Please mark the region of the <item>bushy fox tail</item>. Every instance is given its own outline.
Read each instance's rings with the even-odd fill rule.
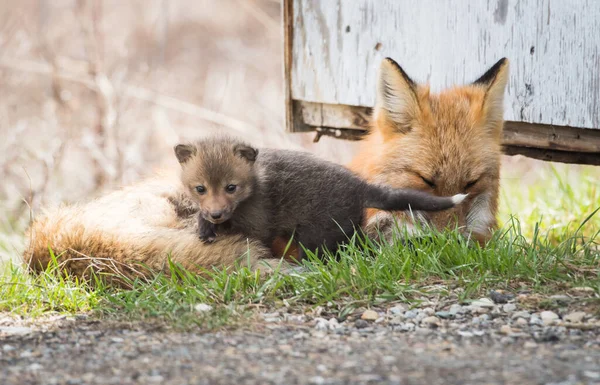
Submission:
[[[56,260],[60,268],[78,277],[89,278],[92,274],[105,273],[129,278],[146,277],[153,271],[163,271],[169,268],[168,258],[187,269],[199,272],[203,269],[224,268],[247,262],[253,267],[258,267],[259,259],[271,257],[270,251],[257,241],[248,240],[241,236],[225,235],[212,244],[202,243],[195,232],[193,216],[189,218],[179,216],[170,199],[178,193],[175,183],[168,180],[150,181],[111,193],[97,200],[85,204],[60,207],[35,220],[29,228],[29,244],[23,255],[24,262],[34,271],[43,271]]]
[[[396,189],[385,186],[375,185],[369,185],[366,195],[366,208],[374,208],[387,211],[401,211],[405,210],[422,211],[439,211],[449,209],[459,204],[466,198],[467,194],[459,194],[449,197],[440,197],[421,191],[409,189]]]

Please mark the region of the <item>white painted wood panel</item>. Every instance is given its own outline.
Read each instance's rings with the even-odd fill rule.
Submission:
[[[505,119],[516,121],[600,129],[600,0],[293,0],[293,34],[291,80],[291,95],[293,99],[320,103],[373,106],[375,96],[375,78],[381,60],[386,56],[393,57],[415,81],[429,81],[433,90],[474,80],[501,57],[507,57],[511,62],[511,75],[507,93]]]

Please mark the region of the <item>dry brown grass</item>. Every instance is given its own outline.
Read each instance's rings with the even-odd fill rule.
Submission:
[[[3,2],[0,6],[0,82],[3,96],[0,102],[0,166],[0,205],[5,213],[2,217],[4,233],[18,233],[41,206],[86,199],[119,185],[130,183],[163,167],[176,167],[171,147],[180,140],[219,130],[241,135],[259,145],[306,148],[330,159],[345,162],[351,155],[352,144],[326,138],[316,145],[312,145],[312,136],[285,134],[283,124],[282,45],[279,2],[270,0],[177,0],[82,1],[78,0],[30,0],[19,3]]]

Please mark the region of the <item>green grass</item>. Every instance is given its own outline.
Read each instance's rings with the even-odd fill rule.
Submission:
[[[98,307],[101,301],[99,292],[93,290],[85,283],[73,278],[64,277],[57,273],[55,268],[50,267],[44,272],[36,276],[29,275],[20,266],[16,266],[9,263],[0,276],[0,311],[9,311],[15,314],[36,316],[50,312],[67,313],[73,313],[88,312]]]
[[[600,206],[600,167],[582,166],[559,164],[540,164],[535,167],[535,175],[529,169],[505,167],[501,193],[500,219],[505,222],[509,222],[512,214],[517,214],[520,221],[523,234],[529,238],[533,237],[536,227],[543,229],[550,239],[556,242],[561,242],[567,236],[573,232],[588,215]],[[596,215],[587,222],[582,228],[581,233],[586,236],[592,236],[600,230],[600,215]]]
[[[600,195],[593,176],[597,169],[579,171],[576,189],[567,168],[550,169],[546,182],[526,187],[518,181],[508,180],[503,190],[505,203],[510,196],[511,208],[503,203],[502,212],[504,226],[486,248],[470,245],[455,232],[433,234],[431,238],[415,240],[410,248],[397,242],[392,245],[378,243],[355,236],[336,258],[327,255],[324,262],[313,256],[303,263],[303,272],[285,274],[279,271],[265,277],[242,266],[233,273],[215,270],[205,278],[171,264],[171,275],[158,274],[150,281],[132,281],[128,290],[113,289],[97,282],[94,289],[74,279],[65,278],[56,273],[56,266],[37,276],[30,276],[17,267],[8,268],[0,282],[0,311],[13,311],[21,314],[36,315],[50,311],[70,313],[92,311],[105,318],[160,320],[175,325],[195,325],[209,329],[245,319],[256,306],[274,307],[283,305],[313,306],[329,304],[329,309],[342,317],[355,307],[388,301],[415,300],[423,291],[434,290],[443,292],[455,287],[462,287],[462,297],[467,299],[483,294],[492,287],[516,291],[524,287],[540,293],[550,293],[576,286],[592,287],[600,296]],[[212,304],[214,311],[199,314],[193,310],[198,303]],[[507,212],[520,212],[519,219],[509,216]]]

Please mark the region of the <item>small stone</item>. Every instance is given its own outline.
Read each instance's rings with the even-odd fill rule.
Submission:
[[[490,310],[490,308],[486,307],[473,306],[472,308],[471,306],[471,313],[474,314],[484,314],[489,312]]]
[[[517,309],[517,305],[513,303],[508,303],[503,305],[502,310],[507,313],[509,313],[513,312]]]
[[[276,323],[281,321],[281,318],[279,317],[264,317],[264,321],[267,323]]]
[[[308,337],[310,335],[304,332],[301,331],[295,334],[294,334],[292,338],[296,340],[304,339]]]
[[[539,333],[534,333],[533,336],[536,342],[556,342],[560,340],[560,337],[557,331],[550,329],[552,328],[548,328]]]
[[[23,335],[28,334],[32,332],[32,329],[28,327],[6,326],[8,327],[0,327],[0,334],[15,335]]]
[[[514,299],[515,296],[513,294],[502,291],[498,291],[492,290],[490,293],[490,297],[493,302],[497,304],[504,304],[508,302],[510,300]]]
[[[578,312],[574,312],[570,313],[564,317],[564,320],[568,322],[575,323],[579,323],[583,321],[587,314],[585,312],[577,311]]]
[[[431,328],[436,328],[442,325],[440,321],[439,318],[438,318],[434,316],[428,316],[421,321],[421,324],[427,326]]]
[[[554,323],[555,323],[555,321],[559,319],[559,316],[555,313],[551,311],[544,311],[540,313],[540,317],[542,321],[545,325],[550,325]]]
[[[448,311],[451,315],[462,314],[464,311],[462,306],[457,304],[453,304],[452,306],[451,304],[449,311]]]
[[[471,323],[475,325],[478,325],[480,322],[480,318],[478,317],[474,317],[471,319]]]
[[[454,314],[449,313],[451,312],[445,311],[439,311],[435,313],[436,316],[443,319],[447,319],[454,318]]]
[[[433,308],[429,307],[425,308],[420,311],[427,316],[431,316],[434,315],[435,312]]]
[[[420,335],[428,335],[434,332],[430,329],[426,327],[417,327],[415,330],[416,333]]]
[[[500,332],[501,334],[508,335],[512,334],[512,328],[508,325],[503,325],[502,327],[501,325]]]
[[[43,369],[43,366],[41,364],[37,363],[33,363],[27,367],[27,369],[33,371],[37,371]]]
[[[400,325],[403,323],[404,319],[404,317],[398,315],[394,317],[389,321],[390,326],[391,325]]]
[[[528,321],[525,319],[520,317],[515,321],[515,325],[519,327],[524,327],[528,325]]]
[[[112,336],[111,341],[115,343],[120,343],[124,342],[124,339],[119,337],[113,337]]]
[[[539,316],[538,316],[534,314],[530,317],[529,322],[530,325],[536,325],[540,326],[544,325],[544,323]]]
[[[478,300],[476,300],[471,303],[472,306],[483,308],[492,308],[494,307],[494,303],[491,299],[487,298],[481,298]]]
[[[472,337],[475,335],[471,332],[467,331],[458,331],[458,333],[461,337],[468,338]]]
[[[2,349],[5,353],[6,352],[12,351],[16,349],[14,346],[8,344],[4,344],[6,345],[3,345]]]
[[[372,310],[367,310],[361,315],[361,319],[364,320],[368,320],[373,321],[379,318],[379,317],[378,313]]]
[[[593,379],[600,379],[600,372],[590,371],[583,371],[583,375],[588,378]]]
[[[315,323],[315,329],[320,330],[328,330],[329,328],[329,323],[326,319],[319,317],[318,317],[314,319]]]
[[[355,327],[359,329],[361,329],[365,328],[369,326],[369,324],[366,320],[362,319],[359,319],[355,321]]]
[[[338,321],[335,317],[333,317],[328,320],[329,325],[330,329],[332,329],[332,330],[340,328],[341,326]]]
[[[306,316],[304,315],[300,315],[286,314],[285,317],[286,321],[293,323],[301,324],[305,322],[306,322]]]
[[[412,319],[416,318],[417,314],[417,312],[413,310],[409,310],[404,313],[404,318],[408,319]]]
[[[483,336],[485,333],[485,331],[481,330],[474,330],[472,333],[476,336]]]
[[[395,306],[389,309],[389,312],[394,315],[397,315],[402,314],[406,311],[406,307],[404,305],[398,304],[400,305],[395,305]]]
[[[401,326],[400,330],[406,332],[410,332],[415,330],[416,326],[415,324],[411,322],[407,322]]]
[[[531,315],[528,311],[522,310],[524,311],[518,311],[512,314],[511,318],[513,319],[518,318],[530,319]]]
[[[524,348],[530,349],[531,348],[535,348],[539,345],[535,342],[532,341],[528,341],[524,343]]]
[[[204,303],[199,303],[201,304],[197,304],[193,307],[196,312],[203,313],[211,311],[213,308],[212,306]]]

